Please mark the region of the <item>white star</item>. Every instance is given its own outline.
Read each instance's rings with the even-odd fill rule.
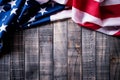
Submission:
[[[7,25],[3,24],[2,25],[0,28],[0,32],[5,31],[6,31],[6,29]]]
[[[28,4],[27,2],[30,0],[26,0],[25,5],[29,5]]]
[[[12,1],[8,3],[12,6],[10,7],[12,7],[16,5],[16,1]]]
[[[46,11],[47,13],[46,9],[47,8],[41,8],[39,12],[43,15]]]
[[[10,15],[15,14],[16,14],[16,12],[17,8],[15,8],[11,11]]]
[[[0,6],[0,14],[3,10],[4,13],[6,11],[2,8],[5,6]]]
[[[30,24],[26,25],[29,27],[30,27]]]
[[[27,1],[26,0],[25,5],[28,5]]]
[[[31,22],[35,20],[35,16],[31,18],[28,22]]]

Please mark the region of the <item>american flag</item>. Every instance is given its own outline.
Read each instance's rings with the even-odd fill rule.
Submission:
[[[18,30],[21,29],[25,29],[37,26],[38,25],[39,25],[53,21],[55,21],[61,19],[70,18],[79,25],[97,31],[110,35],[116,36],[120,36],[120,21],[119,23],[120,17],[120,0],[0,0],[0,50],[2,50],[4,43],[3,39],[6,34],[7,33],[12,29]]]
[[[83,26],[94,30],[97,31],[110,35],[116,36],[120,36],[120,21],[119,23],[120,17],[120,0],[68,0],[70,6],[71,4],[72,8],[72,17],[73,21],[74,21],[80,25],[82,25]]]

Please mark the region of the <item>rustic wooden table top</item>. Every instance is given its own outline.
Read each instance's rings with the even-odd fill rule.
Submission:
[[[0,58],[0,80],[120,80],[120,39],[115,37],[113,37],[97,32],[93,31],[83,28],[80,27],[71,20],[67,20],[63,21],[58,21],[54,23],[43,25],[42,26],[22,31],[16,32],[11,42],[10,48],[7,54],[3,54]]]

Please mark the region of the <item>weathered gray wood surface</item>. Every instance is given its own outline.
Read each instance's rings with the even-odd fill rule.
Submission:
[[[0,56],[0,80],[120,80],[120,39],[115,37],[108,36],[104,34],[89,30],[80,27],[71,20],[66,20],[64,21],[57,21],[57,22],[44,25],[34,28],[21,31],[15,33],[14,37],[10,37],[11,42],[9,47],[10,47],[9,51],[7,51],[7,53]]]

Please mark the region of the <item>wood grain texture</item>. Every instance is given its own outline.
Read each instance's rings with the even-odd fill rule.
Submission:
[[[54,80],[67,80],[67,23],[63,22],[59,23],[61,22],[56,22],[54,25],[54,42],[53,40],[54,48],[54,53],[53,51],[54,55]]]
[[[110,43],[112,44],[109,44],[110,48],[110,54],[111,52],[110,59],[110,79],[113,80],[120,80],[120,42],[119,38],[108,38],[110,39]]]
[[[110,73],[109,72],[110,68],[109,64],[110,66],[110,55],[109,46],[110,48],[109,44],[109,40],[108,36],[100,33],[97,33],[96,38],[96,75],[97,73],[96,79],[99,80],[110,80]]]
[[[10,80],[10,54],[9,56],[10,52],[7,56],[7,54],[5,55],[1,58],[0,59],[0,80]]]
[[[58,21],[53,23],[42,25],[35,28],[28,29],[23,31],[15,32],[15,35],[14,35],[7,40],[10,44],[5,54],[0,55],[0,80],[120,80],[120,38],[118,38],[110,36],[80,27],[71,20],[67,20],[63,21]]]
[[[52,24],[50,25],[51,24],[47,25],[41,26],[41,28],[39,28],[39,44],[40,48],[39,46],[40,52],[40,60],[39,58],[40,62],[40,73],[39,77],[40,75],[40,80],[53,80],[53,75],[54,77],[53,70],[53,29]]]
[[[25,51],[25,80],[39,80],[39,44],[38,33],[38,29],[32,29],[28,30],[25,30],[24,34],[24,38],[23,41],[24,39]]]
[[[96,45],[95,41],[96,33],[93,31],[87,30],[83,28],[82,29],[82,66],[83,76],[83,80],[96,80],[96,63],[95,63],[96,61],[95,56],[96,58],[95,49],[95,43]]]
[[[24,61],[25,63],[24,59],[25,60],[24,54],[25,56],[24,51],[24,47],[23,36],[23,32],[21,31],[19,32],[14,33],[16,34],[13,40],[13,42],[15,42],[17,43],[13,45],[13,49],[11,51],[11,59],[10,57],[11,65],[11,72],[10,70],[11,74],[11,80],[24,80],[25,78],[25,73],[24,71],[25,69],[24,70],[25,66]]]
[[[81,32],[81,28],[76,25],[78,24],[74,24],[70,19],[68,22],[69,26],[68,24],[68,80],[82,80],[82,52],[81,48],[82,50],[82,46],[81,43],[82,45],[81,41],[82,39]]]

